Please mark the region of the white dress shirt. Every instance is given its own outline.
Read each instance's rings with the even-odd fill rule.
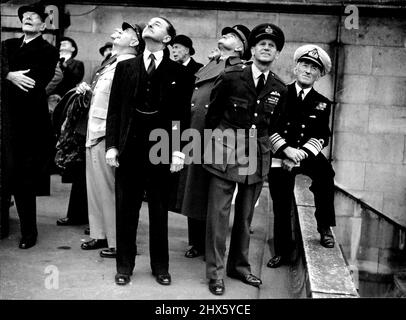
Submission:
[[[265,72],[260,71],[257,66],[253,63],[252,65],[252,69],[253,79],[256,87],[258,82],[258,81],[261,74],[263,73],[265,78],[264,79],[264,83],[266,83],[268,75],[269,75],[269,70],[268,70]]]
[[[303,92],[303,96],[302,99],[304,100],[307,94],[308,94],[311,89],[311,87],[309,88],[304,89],[300,87],[297,83],[298,82],[295,82],[295,86],[297,95],[297,97],[302,89],[304,93]]]
[[[150,55],[152,52],[145,48],[143,55],[143,58],[146,71],[147,71],[151,61],[150,56]],[[155,55],[155,68],[157,69],[159,65],[162,61],[163,57],[163,50],[158,51],[152,53]]]

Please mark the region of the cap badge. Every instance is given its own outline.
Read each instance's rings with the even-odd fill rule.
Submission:
[[[319,58],[318,50],[316,48],[308,52],[308,55],[316,59],[320,59]]]
[[[271,34],[273,33],[273,28],[272,30],[271,26],[268,26],[265,30],[266,33]]]

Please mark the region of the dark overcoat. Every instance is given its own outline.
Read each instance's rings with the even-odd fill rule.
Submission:
[[[9,122],[9,144],[10,148],[7,152],[9,157],[13,157],[12,163],[6,161],[9,165],[6,169],[12,177],[12,189],[17,188],[24,183],[36,188],[47,172],[51,161],[52,149],[54,142],[45,88],[54,75],[58,57],[58,50],[40,36],[22,46],[24,37],[9,39],[2,42],[2,54],[7,62],[2,67],[2,106]],[[30,69],[25,75],[35,80],[35,87],[25,92],[6,79],[8,72]]]
[[[226,60],[213,60],[203,67],[195,74],[196,78],[192,97],[190,105],[191,111],[191,120],[190,127],[198,131],[201,137],[203,137],[203,131],[205,127],[205,119],[210,101],[210,95],[215,81],[222,71],[229,66],[234,66],[242,63],[239,57],[232,57]],[[201,220],[205,219],[207,214],[208,192],[208,186],[209,176],[206,170],[204,170],[201,164],[191,163],[185,167],[181,174],[185,176],[185,186],[183,190],[179,190],[181,202],[181,213],[189,217]],[[196,145],[195,148],[199,148],[202,156],[205,146]],[[205,142],[201,138],[201,143]]]

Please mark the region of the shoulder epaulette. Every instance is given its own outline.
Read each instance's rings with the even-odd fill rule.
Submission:
[[[285,85],[286,85],[284,81],[277,75],[273,72],[271,70],[271,75],[282,84]]]
[[[225,73],[236,72],[242,72],[242,70],[244,70],[247,66],[244,64],[240,64],[231,66],[225,68],[224,71]]]

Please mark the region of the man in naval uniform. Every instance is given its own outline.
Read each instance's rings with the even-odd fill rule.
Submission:
[[[281,159],[281,167],[270,170],[269,179],[270,192],[272,197],[274,216],[274,248],[275,254],[266,265],[272,269],[289,262],[289,257],[293,248],[291,237],[291,214],[292,199],[295,180],[295,175],[299,173],[309,176],[313,181],[310,189],[313,193],[316,207],[315,215],[317,222],[317,228],[320,234],[320,244],[327,248],[334,248],[334,239],[330,227],[335,225],[334,196],[334,172],[332,166],[321,152],[324,147],[328,145],[330,133],[329,124],[329,119],[331,104],[327,98],[316,91],[313,87],[314,83],[331,70],[331,61],[327,53],[320,47],[308,44],[300,47],[294,52],[294,74],[297,80],[288,86],[288,100],[285,111],[281,118],[278,132],[271,137],[274,156]]]

